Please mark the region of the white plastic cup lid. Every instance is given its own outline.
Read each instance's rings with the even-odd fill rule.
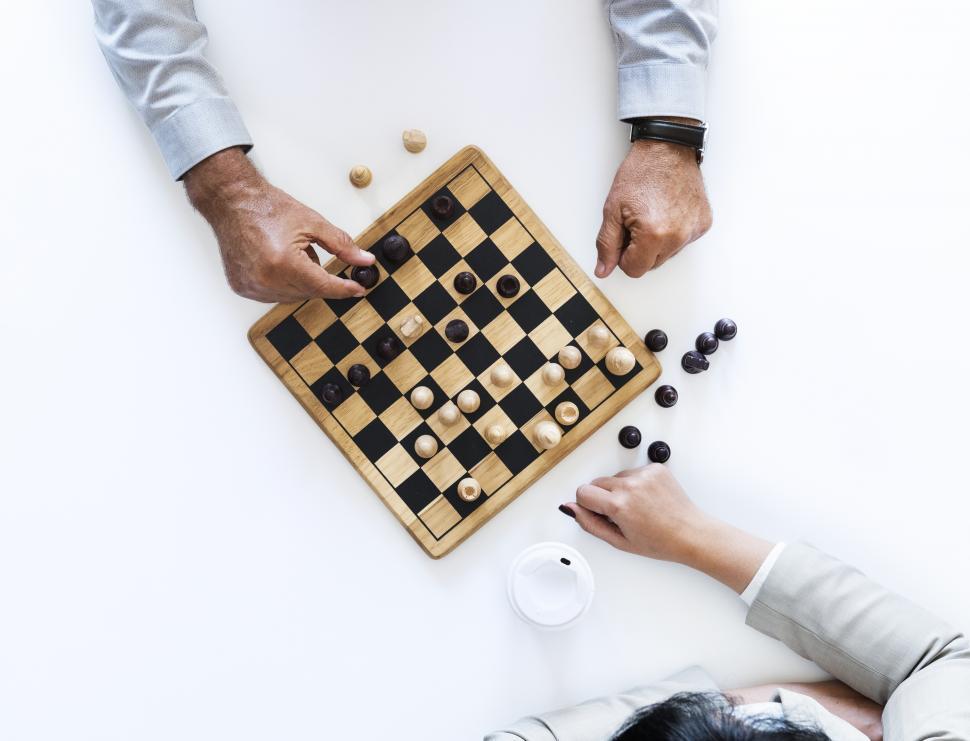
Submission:
[[[562,629],[573,625],[586,613],[593,599],[594,583],[592,572],[585,558],[571,546],[556,542],[542,542],[527,548],[515,558],[510,568],[508,579],[508,596],[513,609],[520,618],[532,625],[547,629]]]

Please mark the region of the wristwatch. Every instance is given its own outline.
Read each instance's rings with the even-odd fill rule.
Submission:
[[[694,125],[677,123],[656,118],[637,118],[630,121],[632,125],[630,138],[631,142],[639,140],[653,140],[667,142],[689,147],[695,150],[698,165],[703,161],[704,150],[707,132],[707,125]]]

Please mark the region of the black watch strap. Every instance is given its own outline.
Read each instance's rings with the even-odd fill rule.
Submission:
[[[703,161],[704,149],[707,129],[706,125],[694,125],[678,123],[652,118],[641,118],[631,120],[631,141],[644,140],[651,140],[662,141],[690,147],[695,150],[698,164]]]

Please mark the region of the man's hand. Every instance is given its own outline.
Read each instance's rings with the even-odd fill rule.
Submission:
[[[595,275],[600,278],[606,278],[617,266],[630,277],[638,277],[660,265],[685,246],[707,232],[712,222],[712,215],[694,150],[686,146],[656,141],[641,140],[632,143],[630,150],[618,169],[603,209],[603,222],[596,241],[598,256]]]
[[[347,234],[317,213],[267,182],[239,148],[231,148],[213,155],[189,170],[184,179],[189,200],[211,225],[218,241],[229,286],[241,296],[265,302],[293,302],[314,297],[338,298],[363,295],[364,290],[359,284],[330,274],[320,266],[312,247],[312,242],[350,265],[367,265],[373,262],[373,255],[358,248]]]
[[[650,464],[639,468],[622,471],[614,476],[601,477],[577,488],[575,502],[562,505],[559,509],[574,517],[583,529],[619,549],[652,558],[680,563],[704,572],[740,593],[748,584],[772,548],[771,543],[737,529],[706,514],[692,502],[666,467],[659,464]]]

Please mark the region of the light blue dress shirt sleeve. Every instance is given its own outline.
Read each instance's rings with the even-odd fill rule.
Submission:
[[[235,105],[229,97],[219,73],[204,56],[207,39],[206,28],[197,20],[193,0],[93,0],[97,40],[118,83],[152,133],[172,175],[177,179],[198,162],[227,147],[241,146],[248,150],[252,145],[251,138]]]
[[[706,79],[711,44],[716,36],[718,0],[606,0],[605,4],[616,46],[618,74],[618,117],[622,120],[652,116],[676,116],[705,120]]]

